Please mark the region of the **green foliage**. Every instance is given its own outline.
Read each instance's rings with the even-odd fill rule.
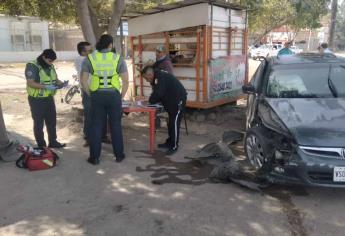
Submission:
[[[158,7],[156,6],[162,5],[174,3],[180,1],[178,0],[130,0],[126,2],[127,4],[127,12],[139,12],[146,9],[153,8]]]
[[[294,10],[290,3],[290,0],[278,0],[280,1],[274,0],[257,0],[255,1],[249,1],[250,10],[248,14],[249,14],[249,23],[251,31],[265,33],[269,31],[273,28],[275,28],[287,22],[293,14]]]
[[[294,7],[295,11],[294,18],[289,21],[289,25],[294,28],[297,29],[306,28],[313,29],[318,28],[321,26],[320,21],[322,16],[326,15],[328,11],[328,7],[327,7],[330,1],[328,0],[305,0],[301,1],[301,0],[294,4]]]
[[[321,18],[323,15],[327,14],[330,0],[241,0],[240,3],[248,6],[249,10],[249,28],[252,34],[254,33],[260,37],[264,36],[268,32],[282,25],[287,25],[296,30],[307,28],[311,29],[319,27]]]
[[[76,22],[77,20],[75,0],[0,0],[0,14],[15,15],[37,16],[43,19],[55,22],[60,22],[67,23]],[[96,15],[102,25],[106,24],[112,13],[112,6],[113,0],[89,0],[90,4],[95,11]],[[156,7],[159,5],[172,3],[179,0],[126,0],[127,7],[126,11],[142,11],[140,10]]]
[[[112,6],[113,0],[89,0],[90,4],[93,8],[94,9],[99,19],[105,19],[110,17],[112,13]]]
[[[295,29],[308,28],[316,28],[320,26],[320,18],[327,13],[327,5],[331,0],[234,0],[232,2],[241,4],[248,7],[250,31],[262,36],[267,32],[275,28],[285,24],[290,26]],[[0,13],[12,15],[21,15],[38,16],[44,19],[56,22],[61,22],[68,23],[77,21],[76,12],[75,0],[0,0]],[[89,0],[91,5],[100,21],[101,25],[106,25],[112,13],[112,4],[113,0]],[[163,4],[167,4],[179,1],[177,0],[126,0],[127,12],[140,11],[144,9],[155,7]]]
[[[0,0],[0,13],[10,15],[16,15],[37,16],[50,21],[53,21],[69,23],[75,21],[76,17],[75,6],[75,0],[63,0],[65,1],[57,0]]]

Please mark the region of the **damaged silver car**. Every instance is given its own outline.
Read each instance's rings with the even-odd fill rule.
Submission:
[[[248,94],[247,128],[244,146],[246,155],[250,164],[257,173],[261,174],[273,183],[290,183],[319,186],[345,187],[345,59],[337,57],[331,54],[326,55],[316,54],[299,54],[297,55],[269,58],[262,62],[249,84],[243,86],[243,92]]]

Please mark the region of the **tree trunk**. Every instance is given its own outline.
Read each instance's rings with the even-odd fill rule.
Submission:
[[[108,27],[108,34],[112,35],[114,38],[114,46],[117,52],[121,53],[122,55],[121,46],[122,43],[120,37],[117,37],[117,32],[119,25],[121,21],[121,17],[125,9],[125,1],[123,0],[114,0],[113,5],[113,9],[112,14]]]
[[[89,8],[91,22],[96,39],[97,40],[104,32],[104,31],[99,25],[99,23],[98,18],[96,12],[90,4],[90,3],[88,4]]]
[[[336,18],[337,14],[338,0],[332,0],[331,17],[330,29],[329,36],[329,41],[328,43],[330,48],[333,50],[335,49],[334,46],[334,38],[335,32]]]
[[[90,13],[89,10],[88,4],[88,0],[76,0],[77,13],[79,21],[85,40],[94,45],[96,44],[96,39],[94,31],[92,26]]]
[[[0,103],[0,150],[1,150],[8,146],[8,145],[10,141],[7,134],[6,127],[4,122],[2,110],[1,105],[1,101]]]

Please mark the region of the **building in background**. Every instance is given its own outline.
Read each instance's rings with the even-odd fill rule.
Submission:
[[[20,16],[13,17],[4,15],[0,15],[0,63],[15,62],[25,62],[33,60],[45,49],[52,48],[49,38],[49,23],[36,17]],[[77,54],[75,49],[72,50],[63,50],[57,51],[59,61],[60,60],[71,60],[76,57]]]
[[[34,51],[40,51],[45,48],[49,48],[49,43],[48,22],[39,20],[39,18],[22,16],[18,17],[13,17],[2,15],[0,15],[0,52],[11,52]]]
[[[273,30],[266,35],[266,39],[265,41],[269,44],[282,44],[287,41],[291,40],[293,37],[293,33],[289,28],[288,26],[282,26],[278,28],[274,30]]]
[[[263,41],[264,43],[271,44],[283,44],[287,41],[291,41],[300,48],[304,51],[316,51],[318,46],[322,43],[328,41],[329,33],[329,17],[324,17],[321,22],[321,27],[316,29],[300,29],[297,33],[289,27],[285,25],[273,30],[267,34]]]
[[[0,15],[0,63],[15,62],[26,62],[35,59],[44,49],[51,48],[57,52],[58,60],[73,60],[77,55],[76,47],[77,43],[85,40],[79,26],[55,23],[51,23],[44,21],[37,17],[20,16],[14,17],[4,15]],[[127,21],[123,21],[122,25],[123,35],[123,50],[124,56],[129,55],[128,50],[128,25]],[[117,33],[120,37],[120,27]]]

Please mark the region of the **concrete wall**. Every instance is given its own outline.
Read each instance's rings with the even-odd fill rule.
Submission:
[[[10,20],[11,19],[0,16],[0,51],[10,51],[12,50],[11,35],[9,32],[10,32]]]
[[[28,62],[33,60],[37,58],[41,53],[41,51],[32,51],[30,52],[0,52],[0,63],[20,62]],[[57,54],[57,60],[60,61],[67,61],[74,60],[77,56],[77,52],[75,51],[58,51]]]
[[[47,48],[49,47],[48,22],[42,21],[38,18],[32,17],[12,17],[0,15],[0,52],[13,51],[30,51]],[[42,38],[42,43],[38,46],[33,43],[33,39],[36,35]],[[17,35],[24,39],[21,43],[12,36]]]

